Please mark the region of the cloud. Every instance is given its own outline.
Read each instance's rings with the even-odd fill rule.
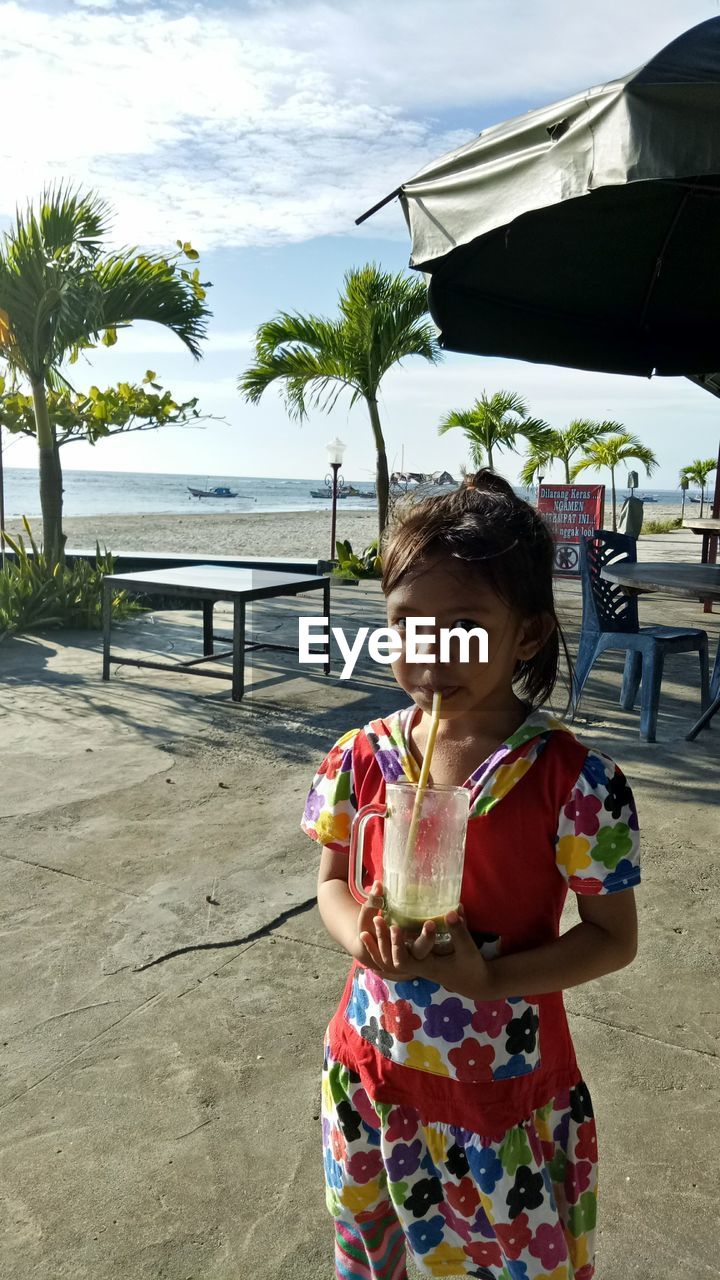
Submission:
[[[158,325],[136,323],[129,328],[118,330],[118,343],[110,350],[118,355],[187,355],[186,349],[174,334]],[[210,326],[207,340],[202,344],[203,356],[228,352],[247,352],[253,347],[255,335],[252,330],[214,330]]]
[[[72,8],[49,9],[11,1],[0,4],[4,51],[3,94],[5,102],[34,103],[34,110],[17,111],[0,144],[0,214],[11,215],[15,206],[61,176],[98,189],[116,208],[119,240],[155,247],[188,236],[202,248],[276,244],[353,231],[353,218],[438,155],[468,139],[479,127],[503,116],[508,101],[542,102],[629,70],[693,22],[717,14],[713,4],[691,0],[678,17],[676,0],[591,0],[581,6],[558,0],[508,5],[505,0],[366,0],[362,3],[277,0],[247,4],[131,3],[127,0],[76,0]],[[373,221],[370,234],[405,235],[402,218],[396,206]]]

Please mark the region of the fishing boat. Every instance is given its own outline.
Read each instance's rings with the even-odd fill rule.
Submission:
[[[338,490],[337,499],[344,499],[349,497],[356,498],[375,499],[376,495],[375,491],[360,491],[352,485],[348,485]],[[329,486],[322,490],[311,490],[310,493],[313,498],[332,499],[332,487]]]
[[[237,491],[232,491],[228,486],[216,486],[210,489],[200,489],[189,486],[187,486],[190,493],[193,497],[202,498],[234,498],[238,496]]]

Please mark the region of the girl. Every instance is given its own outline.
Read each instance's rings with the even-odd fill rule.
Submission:
[[[336,1276],[342,1280],[405,1280],[407,1247],[423,1275],[509,1280],[591,1280],[594,1274],[597,1150],[591,1099],[576,1062],[561,992],[627,965],[635,956],[637,931],[633,887],[639,880],[638,831],[633,797],[620,770],[609,758],[580,744],[564,726],[539,708],[556,683],[561,635],[553,601],[551,535],[539,516],[498,476],[483,470],[448,496],[432,497],[411,507],[391,529],[383,557],[388,624],[401,634],[407,617],[431,616],[436,627],[484,627],[488,634],[488,663],[450,661],[393,662],[394,676],[412,703],[339,739],[321,765],[308,797],[302,828],[322,846],[318,888],[319,909],[327,930],[355,961],[326,1037],[323,1082],[323,1133],[328,1206],[336,1221]],[[431,784],[465,785],[471,795],[461,907],[446,917],[455,950],[435,955],[431,920],[414,941],[382,917],[382,823],[369,823],[364,849],[374,888],[366,906],[358,907],[347,886],[350,825],[359,806],[383,800],[386,781],[418,780],[436,689],[442,692],[442,716],[432,759]],[[560,936],[559,922],[568,887],[575,893],[581,922]]]

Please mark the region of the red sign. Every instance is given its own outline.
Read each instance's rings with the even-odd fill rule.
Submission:
[[[555,574],[562,576],[579,576],[579,538],[592,536],[594,530],[603,527],[605,485],[592,485],[542,484],[538,492],[538,510],[552,529],[555,541]]]

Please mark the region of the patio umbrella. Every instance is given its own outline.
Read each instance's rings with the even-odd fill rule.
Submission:
[[[432,163],[386,198],[400,197],[412,238],[411,265],[429,275],[429,303],[444,348],[622,374],[690,376],[715,392],[711,378],[720,367],[720,18],[712,18],[682,34],[636,72],[488,129],[470,143]]]

